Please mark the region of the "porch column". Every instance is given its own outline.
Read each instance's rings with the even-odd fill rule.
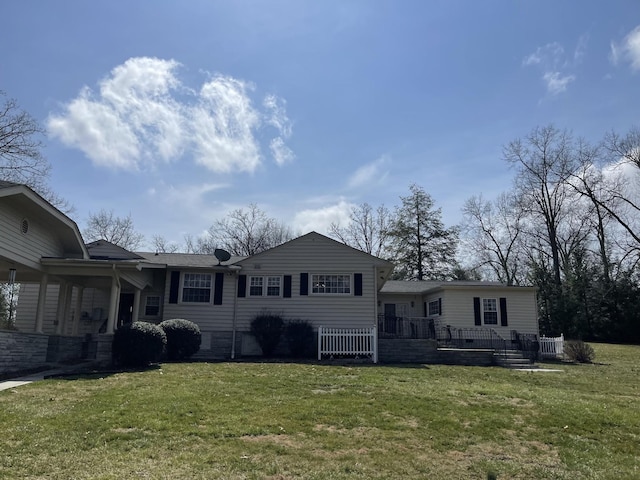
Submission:
[[[68,330],[67,326],[70,318],[71,310],[71,305],[73,289],[73,284],[67,283],[65,286],[65,293],[64,295],[65,299],[63,311],[62,324],[61,334],[66,335]]]
[[[66,299],[65,295],[67,291],[67,282],[61,281],[59,285],[58,299],[57,304],[56,317],[57,325],[55,331],[56,335],[61,335],[64,321],[64,314],[66,303]]]
[[[81,316],[81,312],[83,299],[84,286],[78,286],[77,291],[75,307],[73,323],[72,331],[72,335],[77,336],[79,331],[79,321]]]
[[[110,334],[114,333],[114,329],[116,322],[116,317],[118,312],[118,308],[120,292],[120,287],[119,283],[117,279],[114,274],[112,281],[110,300],[109,311],[106,330],[105,334]]]
[[[43,333],[43,326],[44,314],[46,301],[46,297],[48,282],[48,276],[46,273],[42,275],[40,283],[38,296],[36,317],[35,328],[35,333]]]
[[[132,322],[137,322],[139,317],[140,303],[141,294],[141,290],[135,287],[134,296],[132,316]]]

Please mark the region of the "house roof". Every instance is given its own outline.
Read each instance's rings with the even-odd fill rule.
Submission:
[[[86,245],[87,250],[91,259],[112,260],[131,260],[142,259],[144,258],[137,254],[105,240],[97,240]]]
[[[508,286],[500,282],[482,281],[405,281],[392,280],[385,282],[380,293],[409,294],[418,295],[441,289],[458,289],[463,288],[467,289],[508,288],[531,289],[535,287]]]
[[[182,253],[164,253],[142,252],[135,252],[141,257],[151,263],[165,264],[169,267],[183,267],[210,268],[218,266],[230,266],[239,261],[248,257],[232,256],[228,261],[220,262],[214,255],[204,254]]]
[[[3,180],[0,180],[0,197],[11,203],[22,212],[26,218],[39,218],[50,230],[55,231],[57,238],[62,244],[67,255],[75,257],[88,258],[88,254],[77,225],[74,221],[29,187],[25,185]]]

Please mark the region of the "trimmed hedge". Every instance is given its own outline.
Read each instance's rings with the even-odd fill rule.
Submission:
[[[201,333],[198,325],[191,321],[184,319],[170,319],[162,322],[159,325],[165,332],[167,340],[166,351],[168,360],[183,360],[188,358],[197,353],[200,348],[201,342]]]
[[[254,318],[251,323],[251,333],[255,338],[262,350],[263,355],[267,357],[272,356],[279,343],[282,332],[283,332],[284,322],[281,316],[275,314],[263,313]]]
[[[142,321],[124,325],[115,331],[112,346],[112,358],[115,366],[133,367],[146,366],[152,363],[160,361],[164,349],[167,342],[165,332],[157,325]]]
[[[313,327],[308,321],[302,320],[292,320],[287,323],[285,329],[285,335],[291,356],[295,358],[306,358],[313,357],[315,352],[314,346],[315,347]]]

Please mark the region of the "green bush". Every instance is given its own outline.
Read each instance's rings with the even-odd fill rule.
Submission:
[[[168,360],[183,360],[189,358],[200,349],[201,339],[201,333],[197,324],[185,319],[171,319],[161,322],[159,325],[165,333],[167,339],[166,352]]]
[[[283,330],[284,322],[281,316],[275,314],[263,313],[254,318],[251,323],[251,333],[255,338],[262,350],[263,355],[268,357],[272,355],[278,345]]]
[[[145,366],[160,360],[167,341],[164,331],[157,325],[146,322],[132,322],[134,323],[124,325],[115,331],[112,347],[112,356],[114,365],[127,367],[136,366]]]
[[[287,342],[291,356],[298,358],[306,358],[314,356],[314,334],[312,325],[308,321],[302,320],[291,320],[286,324],[285,331],[285,338]]]
[[[592,347],[588,344],[580,340],[575,341],[569,341],[565,342],[564,347],[564,352],[567,358],[572,361],[580,363],[592,363],[595,358],[595,353]]]

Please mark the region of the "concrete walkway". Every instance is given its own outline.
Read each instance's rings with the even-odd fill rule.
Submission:
[[[49,377],[62,374],[69,374],[86,368],[87,364],[79,364],[75,365],[64,365],[56,366],[46,370],[20,377],[0,381],[0,391],[6,390],[28,384],[33,382],[42,380]]]

